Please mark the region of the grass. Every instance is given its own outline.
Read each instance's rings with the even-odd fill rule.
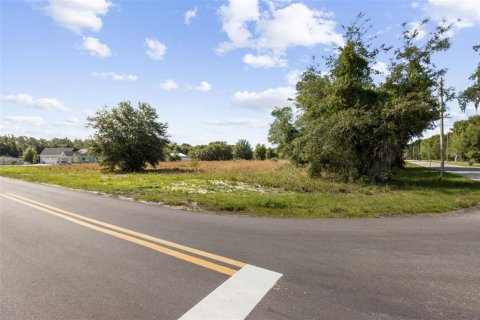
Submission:
[[[437,171],[408,164],[407,168],[395,171],[393,183],[382,185],[348,184],[325,178],[319,179],[310,179],[303,170],[293,167],[282,161],[236,161],[202,162],[183,162],[163,163],[157,167],[140,173],[119,174],[102,172],[96,164],[39,167],[17,166],[0,166],[0,176],[20,179],[28,181],[52,184],[77,189],[101,192],[110,195],[198,210],[265,216],[288,217],[375,217],[391,215],[445,212],[480,204],[480,183],[459,176],[447,174],[444,179],[440,179]]]
[[[445,164],[449,165],[453,165],[466,166],[480,167],[480,163],[476,162],[470,163],[466,161],[456,161],[458,162],[452,161],[445,161]],[[440,161],[438,160],[422,160],[428,162],[430,161],[436,163],[440,163]]]

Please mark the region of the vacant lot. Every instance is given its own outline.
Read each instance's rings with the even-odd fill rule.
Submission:
[[[389,215],[444,212],[480,204],[480,183],[449,174],[441,181],[437,171],[410,165],[406,168],[395,172],[394,179],[390,184],[382,185],[353,184],[341,183],[328,178],[310,179],[302,169],[295,168],[283,161],[238,161],[198,162],[187,162],[162,163],[159,167],[140,173],[123,174],[102,172],[97,165],[76,165],[41,167],[14,166],[0,168],[0,175],[30,181],[64,186],[70,188],[101,192],[106,194],[198,210],[232,212],[252,215],[310,217],[375,217]]]

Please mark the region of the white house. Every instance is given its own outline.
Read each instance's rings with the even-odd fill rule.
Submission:
[[[45,164],[73,163],[91,163],[96,162],[96,158],[93,156],[88,154],[88,149],[75,150],[74,148],[45,148],[39,155],[40,159],[40,163]]]

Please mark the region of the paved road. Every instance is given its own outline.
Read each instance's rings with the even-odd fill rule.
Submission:
[[[449,173],[460,175],[473,180],[480,181],[480,167],[453,165],[455,164],[445,164],[445,171]],[[433,169],[440,170],[440,163],[438,162],[423,161],[409,160],[411,163],[425,167],[428,167]]]
[[[195,213],[110,198],[104,196],[0,178],[0,195],[11,194],[10,198],[1,197],[0,216],[0,313],[3,319],[175,319],[180,317],[226,281],[230,276],[70,221],[19,201],[19,196],[90,218],[233,259],[283,274],[278,282],[249,314],[248,319],[480,319],[480,210],[472,209],[460,214],[372,219],[336,219],[302,220],[255,218]]]

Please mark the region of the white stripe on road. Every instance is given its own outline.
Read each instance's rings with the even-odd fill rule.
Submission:
[[[207,319],[211,320],[218,319],[245,319],[247,316],[282,275],[282,274],[247,264],[181,317],[180,320],[192,320]]]

